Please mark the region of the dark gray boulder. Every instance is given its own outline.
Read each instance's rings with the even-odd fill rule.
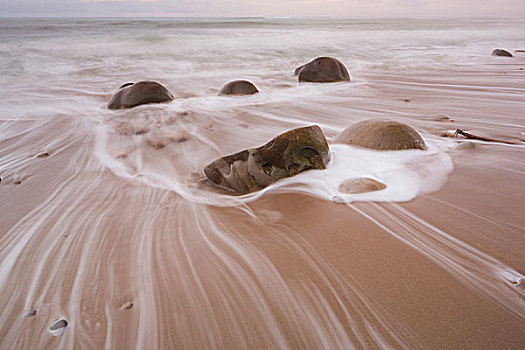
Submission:
[[[514,56],[510,53],[510,52],[503,49],[494,49],[492,52],[492,56],[512,57]]]
[[[330,159],[330,153],[328,144],[322,131],[317,125],[290,130],[276,137],[261,147],[246,150],[220,158],[206,166],[204,173],[214,184],[239,193],[244,194],[259,190],[282,178],[293,176],[308,169],[325,169]]]
[[[298,77],[299,82],[309,82],[330,83],[335,82],[350,81],[350,76],[344,64],[335,58],[327,57],[319,57],[306,64],[295,69],[294,75]]]
[[[366,120],[354,124],[345,129],[335,140],[336,143],[340,143],[378,150],[396,150],[417,149],[426,150],[426,144],[420,135],[411,127],[405,124],[389,120]]]
[[[151,81],[143,81],[135,83],[127,83],[121,86],[117,92],[113,96],[108,104],[108,109],[121,109],[130,108],[145,104],[170,102],[174,99],[173,95],[162,85],[159,83]]]
[[[248,81],[244,80],[237,80],[228,83],[221,89],[218,95],[222,96],[225,95],[235,95],[239,96],[246,95],[251,95],[259,92],[255,85]]]

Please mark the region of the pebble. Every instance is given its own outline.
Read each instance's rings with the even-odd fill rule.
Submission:
[[[455,147],[458,150],[469,150],[474,149],[476,148],[476,144],[472,142],[468,141],[461,143]]]
[[[453,122],[455,121],[447,116],[443,115],[440,115],[435,118],[434,119],[434,120],[439,121],[448,121]]]
[[[32,317],[36,316],[37,312],[37,311],[33,309],[28,309],[30,310],[26,310],[23,316],[26,317]]]
[[[358,178],[354,179],[349,179],[342,183],[339,187],[339,191],[343,193],[352,194],[359,194],[363,193],[379,191],[384,190],[387,186],[380,182],[370,178]]]
[[[165,145],[164,144],[161,140],[157,139],[153,139],[149,138],[150,139],[146,139],[146,143],[151,147],[156,150],[158,150],[164,148]]]
[[[68,322],[64,319],[59,319],[51,325],[49,329],[50,333],[54,336],[59,336],[65,332],[67,328],[68,324]]]
[[[337,204],[345,203],[344,199],[342,197],[338,196],[333,196],[331,200],[334,203],[339,203]]]
[[[37,153],[36,158],[44,158],[49,156],[50,154],[47,152],[43,152],[38,154]]]
[[[133,303],[129,301],[128,301],[124,303],[123,303],[120,308],[123,310],[128,310],[132,308],[133,307]]]

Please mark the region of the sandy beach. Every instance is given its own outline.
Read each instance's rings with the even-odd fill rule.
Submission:
[[[169,104],[147,105],[120,111],[108,111],[105,106],[128,71],[107,73],[103,79],[91,72],[73,72],[76,86],[64,78],[53,85],[29,87],[28,76],[15,77],[20,86],[2,88],[7,96],[0,119],[0,349],[54,348],[279,349],[521,349],[525,343],[525,115],[525,54],[510,58],[490,57],[492,46],[486,45],[486,58],[475,52],[476,62],[445,60],[433,67],[422,65],[401,67],[397,57],[387,62],[355,67],[345,59],[353,82],[323,85],[299,84],[291,73],[306,56],[289,58],[289,66],[271,65],[269,72],[250,75],[261,90],[260,97],[216,97],[220,84],[206,86],[197,71],[193,91],[187,80],[178,85],[176,76],[162,74],[152,61],[147,73],[173,91],[176,99]],[[233,196],[209,184],[201,169],[217,157],[262,144],[288,129],[317,124],[327,136],[335,161],[343,154],[332,142],[342,129],[359,120],[386,118],[412,125],[431,147],[425,155],[392,170],[398,182],[409,179],[402,197],[369,198],[358,195],[343,203],[331,200],[330,192],[311,180],[322,179],[323,170],[311,170],[247,196]],[[506,142],[488,142],[452,136],[456,129]],[[68,325],[58,334],[49,329],[56,320],[66,319]],[[224,77],[210,75],[219,82]]]

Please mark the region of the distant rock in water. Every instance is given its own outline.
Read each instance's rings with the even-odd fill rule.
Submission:
[[[494,49],[492,52],[492,56],[498,56],[509,57],[513,57],[513,55],[509,52],[503,49]]]
[[[350,194],[358,194],[379,191],[385,189],[386,185],[373,179],[369,178],[358,178],[356,179],[349,179],[342,183],[339,187],[339,191],[343,193]]]
[[[121,109],[130,108],[145,104],[170,102],[174,99],[173,95],[162,85],[160,83],[149,81],[143,81],[136,83],[127,83],[121,86],[117,92],[113,96],[108,105],[108,109]]]
[[[279,179],[292,176],[309,169],[325,169],[330,159],[330,153],[328,144],[322,131],[317,125],[290,130],[276,137],[261,147],[245,150],[235,154],[223,157],[209,164],[204,170],[207,177],[216,185],[244,194],[259,190],[266,187]]]
[[[244,80],[238,80],[227,83],[221,90],[218,95],[222,96],[225,95],[251,95],[259,92],[255,85],[248,81]]]
[[[335,140],[336,143],[340,143],[378,150],[396,150],[417,149],[426,150],[426,145],[421,136],[411,127],[405,124],[388,120],[366,120],[354,124],[345,129]]]
[[[327,57],[319,57],[306,64],[295,69],[294,75],[298,76],[299,82],[309,82],[330,83],[335,82],[350,81],[350,76],[344,64],[335,58]]]

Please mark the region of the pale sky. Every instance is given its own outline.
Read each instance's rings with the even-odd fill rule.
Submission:
[[[107,16],[111,17],[126,16],[255,16],[282,17],[319,16],[327,16],[357,18],[399,17],[494,17],[525,18],[525,0],[0,0],[0,16]]]

